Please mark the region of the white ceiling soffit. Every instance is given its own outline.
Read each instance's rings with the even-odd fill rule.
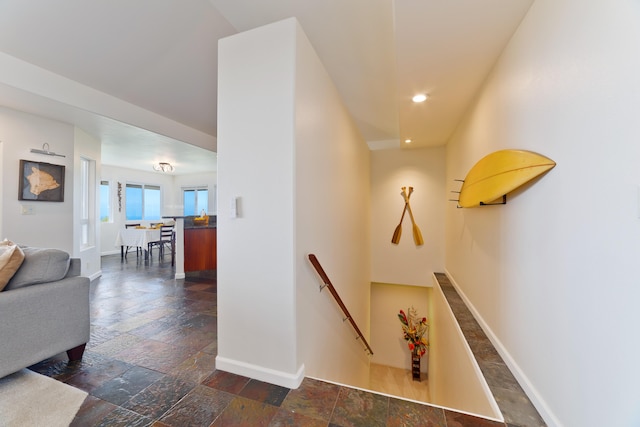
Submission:
[[[398,73],[398,98],[400,125],[400,139],[404,148],[442,145],[447,142],[491,69],[534,0],[458,0],[436,1],[414,0],[394,0],[396,49]],[[417,93],[429,94],[427,101],[417,104],[410,99]],[[404,139],[412,139],[411,144],[405,144]]]
[[[244,31],[292,17],[296,17],[317,53],[341,95],[344,102],[366,141],[391,140],[398,140],[398,125],[394,36],[393,5],[391,0],[327,0],[311,1],[289,0],[209,0],[238,31]]]
[[[67,123],[72,123],[92,135],[101,135],[101,160],[103,164],[152,172],[152,165],[161,161],[168,162],[177,168],[171,175],[181,175],[217,171],[217,153],[199,147],[102,116],[91,114],[84,110],[0,83],[0,98],[3,104],[16,110],[45,117]],[[32,144],[37,148],[46,141],[36,141]]]
[[[333,80],[371,149],[382,149],[396,147],[415,148],[445,144],[495,62],[534,0],[364,0],[303,2],[294,0],[209,0],[236,29],[243,31],[293,16],[297,18]],[[429,101],[415,105],[410,99],[418,92],[430,94]],[[406,139],[412,139],[410,146],[400,142]]]
[[[217,96],[217,39],[237,32],[206,0],[189,0],[187,8],[182,1],[139,0],[133,1],[120,0],[104,1],[70,0],[40,1],[3,0],[0,4],[0,50],[8,54],[213,136],[216,134]]]

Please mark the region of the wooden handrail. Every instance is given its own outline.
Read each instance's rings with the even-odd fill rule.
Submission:
[[[342,310],[346,317],[350,322],[352,326],[358,335],[357,339],[361,339],[370,355],[373,355],[373,351],[350,314],[336,290],[332,284],[317,258],[314,254],[309,254],[309,259],[312,264],[324,283],[326,285],[321,288],[328,287],[330,292]]]

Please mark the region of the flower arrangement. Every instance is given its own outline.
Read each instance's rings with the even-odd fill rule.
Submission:
[[[425,335],[428,330],[428,322],[426,317],[419,318],[414,307],[412,307],[407,310],[408,315],[402,310],[399,311],[398,317],[402,325],[405,340],[407,341],[409,350],[411,351],[413,356],[421,357],[424,355],[428,346],[428,341]]]

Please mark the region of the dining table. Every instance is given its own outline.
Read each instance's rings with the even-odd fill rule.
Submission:
[[[118,231],[115,243],[116,246],[120,246],[121,250],[121,259],[124,259],[125,253],[125,247],[140,247],[143,251],[145,260],[148,259],[149,253],[149,243],[160,240],[160,228],[126,228]]]

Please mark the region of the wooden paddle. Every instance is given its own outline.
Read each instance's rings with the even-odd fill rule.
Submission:
[[[407,203],[405,200],[405,203],[399,224],[398,225],[394,231],[393,236],[391,241],[392,243],[397,245],[399,243],[401,236],[402,228],[402,224],[405,213],[407,209]],[[405,193],[406,187],[402,187],[402,192],[400,193],[403,197],[404,198],[405,197]],[[412,191],[412,187],[411,190],[409,191]]]
[[[424,244],[423,238],[421,232],[414,219],[411,208],[409,202],[409,197],[403,192],[402,194],[405,200],[406,206],[409,212],[413,227],[413,238],[416,246],[420,246]],[[413,189],[414,188],[409,187],[411,193]]]

